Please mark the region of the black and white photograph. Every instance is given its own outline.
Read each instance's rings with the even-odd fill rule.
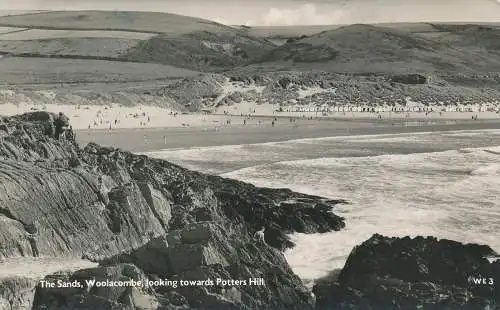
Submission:
[[[500,310],[500,0],[99,0],[0,0],[0,310],[481,310]]]

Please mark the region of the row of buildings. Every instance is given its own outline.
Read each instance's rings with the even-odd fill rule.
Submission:
[[[280,111],[299,112],[320,112],[324,113],[335,112],[366,112],[370,113],[385,112],[419,112],[423,113],[430,112],[495,112],[500,110],[500,101],[478,104],[444,104],[440,103],[428,105],[410,101],[405,104],[389,105],[372,105],[366,104],[362,105],[346,104],[324,104],[315,106],[314,103],[306,106],[301,105],[297,105],[286,107],[282,107]]]

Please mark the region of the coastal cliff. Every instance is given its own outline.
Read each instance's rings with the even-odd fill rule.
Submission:
[[[96,288],[85,290],[37,287],[33,309],[68,309],[137,309],[139,303],[157,304],[170,309],[174,307],[216,309],[311,309],[313,304],[310,294],[287,264],[281,250],[294,245],[285,235],[292,232],[314,233],[343,229],[345,221],[331,212],[337,201],[296,193],[286,189],[267,189],[240,182],[190,171],[167,162],[93,144],[81,148],[71,139],[54,140],[47,128],[56,116],[45,112],[34,112],[1,119],[0,168],[0,219],[0,257],[6,259],[22,257],[82,258],[102,263],[98,267],[72,272],[60,272],[49,277],[59,277],[70,280],[99,276],[105,279],[203,279],[246,280],[247,284],[240,287],[202,286],[198,287]],[[266,227],[266,245],[255,243],[251,235],[262,226]],[[14,305],[15,293],[2,296],[6,304]],[[249,278],[263,279],[264,286],[249,285]]]

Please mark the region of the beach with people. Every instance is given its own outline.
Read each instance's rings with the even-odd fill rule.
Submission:
[[[137,106],[133,107],[121,106],[61,105],[38,105],[21,103],[17,105],[11,104],[0,105],[0,114],[8,116],[33,111],[62,112],[67,116],[79,141],[84,144],[94,142],[105,145],[112,145],[128,150],[140,152],[168,148],[179,148],[221,145],[261,143],[307,138],[348,135],[419,132],[439,130],[452,130],[489,129],[500,128],[500,115],[494,112],[448,112],[436,113],[414,112],[341,112],[318,113],[306,111],[296,112],[283,112],[273,111],[272,106],[252,105],[225,107],[213,114],[199,113],[185,113],[155,106]]]

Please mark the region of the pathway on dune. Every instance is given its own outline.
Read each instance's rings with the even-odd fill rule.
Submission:
[[[38,257],[20,257],[18,258],[8,258],[0,261],[0,279],[12,277],[23,277],[35,279],[40,279],[50,274],[61,271],[75,271],[81,269],[94,267],[99,264],[86,260],[71,258]]]

